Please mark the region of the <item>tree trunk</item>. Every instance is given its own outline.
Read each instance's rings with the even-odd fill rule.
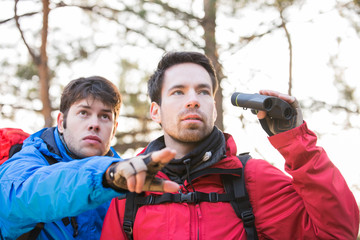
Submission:
[[[224,77],[222,71],[222,67],[219,61],[215,34],[216,24],[216,0],[204,0],[204,11],[205,15],[201,24],[204,30],[205,49],[204,50],[206,55],[210,58],[214,65],[217,76],[219,83],[219,87],[215,97],[217,113],[218,113],[217,118],[215,124],[218,128],[222,130],[224,129],[223,120],[223,106],[222,104],[223,100],[221,84],[220,85],[221,81]]]
[[[41,37],[40,60],[38,65],[40,86],[40,96],[43,106],[42,112],[44,119],[44,127],[52,127],[53,121],[51,114],[52,109],[50,100],[49,91],[49,75],[48,60],[46,48],[47,44],[48,26],[48,18],[50,9],[49,8],[49,0],[42,0],[43,6],[43,24]]]

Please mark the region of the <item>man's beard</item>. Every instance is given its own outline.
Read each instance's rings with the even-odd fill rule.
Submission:
[[[168,135],[174,140],[183,143],[196,143],[201,141],[205,138],[211,133],[211,129],[210,128],[207,132],[206,130],[207,129],[203,127],[199,128],[198,126],[192,126],[194,127],[189,126],[191,127],[179,131],[178,136],[175,137],[171,135]]]

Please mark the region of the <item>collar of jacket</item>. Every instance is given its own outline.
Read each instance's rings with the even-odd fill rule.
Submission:
[[[203,140],[199,144],[196,148],[180,159],[174,159],[161,170],[170,178],[170,179],[179,183],[183,183],[187,176],[186,164],[186,160],[190,160],[188,164],[189,164],[190,176],[200,171],[213,165],[218,162],[225,157],[226,149],[225,138],[222,132],[215,126],[210,135]],[[145,154],[157,150],[159,150],[165,147],[164,136],[162,136],[150,143],[146,149],[143,154]]]
[[[70,152],[67,147],[59,132],[58,131],[57,127],[52,127],[50,128],[46,128],[35,134],[33,135],[38,135],[43,141],[46,145],[46,148],[41,148],[38,150],[42,152],[42,154],[43,154],[53,158],[58,161],[65,162],[72,161],[70,160],[76,159],[80,159],[80,158]],[[106,155],[111,157],[115,155],[114,154],[111,148]]]

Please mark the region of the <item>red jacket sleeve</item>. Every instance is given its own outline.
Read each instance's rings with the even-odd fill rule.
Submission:
[[[110,206],[107,212],[106,216],[104,220],[101,236],[100,240],[111,240],[115,239],[119,240],[128,239],[124,231],[123,230],[122,226],[124,215],[123,217],[125,206],[125,200],[120,200],[116,198],[114,198],[111,202]]]
[[[253,206],[259,232],[262,238],[272,237],[276,239],[278,235],[283,239],[357,239],[359,224],[359,210],[354,197],[340,172],[329,159],[325,151],[320,147],[316,146],[317,136],[307,128],[306,123],[299,127],[286,132],[275,135],[269,138],[270,142],[282,155],[285,159],[285,169],[292,177],[287,176],[263,160],[250,161],[246,168],[245,176],[250,176],[247,180],[247,185]]]

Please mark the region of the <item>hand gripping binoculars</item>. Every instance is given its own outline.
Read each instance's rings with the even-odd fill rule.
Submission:
[[[286,120],[290,120],[293,116],[295,114],[295,110],[291,106],[289,103],[279,98],[273,96],[261,95],[256,93],[254,94],[250,94],[238,92],[232,93],[231,101],[234,106],[243,107],[245,110],[249,108],[253,114],[257,114],[258,110],[266,111],[268,115],[273,118],[281,119]]]

